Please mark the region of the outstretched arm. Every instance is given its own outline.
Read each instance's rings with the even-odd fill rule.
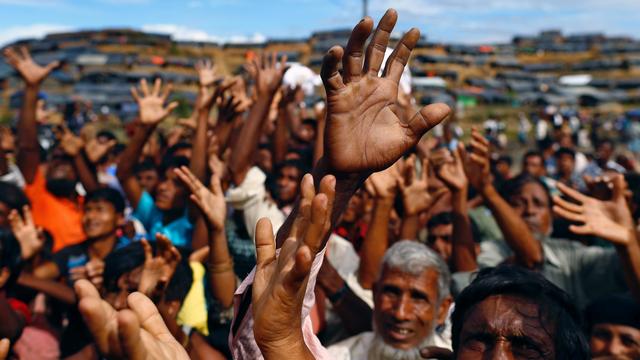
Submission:
[[[20,47],[20,55],[12,48],[5,49],[4,55],[8,63],[19,73],[25,84],[24,95],[18,125],[18,144],[17,164],[28,184],[32,183],[35,177],[40,160],[40,149],[38,144],[36,115],[37,99],[40,85],[52,70],[58,66],[59,62],[55,61],[43,67],[35,63],[26,47]]]
[[[248,116],[242,127],[241,132],[242,136],[238,138],[232,149],[229,167],[233,181],[236,185],[241,184],[253,163],[254,155],[258,145],[261,133],[273,99],[281,83],[285,68],[286,56],[282,58],[278,64],[275,53],[270,57],[263,54],[261,60],[257,59],[252,63],[248,65],[248,69],[255,79],[258,98],[252,106]]]
[[[524,221],[498,192],[490,181],[491,177],[489,167],[489,142],[477,131],[473,128],[471,144],[472,152],[468,157],[465,168],[466,174],[474,188],[481,193],[487,205],[495,218],[507,243],[515,254],[516,260],[519,264],[528,268],[535,268],[543,262],[543,253],[541,244],[533,235]]]
[[[117,176],[131,205],[135,208],[137,205],[142,195],[142,188],[138,182],[134,175],[134,168],[137,163],[143,148],[148,139],[160,122],[169,115],[174,108],[178,106],[178,102],[172,102],[166,106],[164,105],[171,91],[172,86],[169,84],[162,89],[162,84],[160,79],[156,79],[152,91],[149,90],[146,80],[142,79],[140,83],[140,90],[141,94],[134,88],[131,89],[132,96],[136,101],[139,107],[139,118],[134,135],[121,155],[117,170]]]

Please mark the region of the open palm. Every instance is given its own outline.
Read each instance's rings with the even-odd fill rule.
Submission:
[[[385,14],[379,23],[363,59],[362,50],[373,26],[372,20],[368,17],[355,26],[345,51],[340,46],[331,48],[324,59],[321,73],[327,94],[327,120],[325,142],[326,155],[333,170],[340,172],[360,172],[379,171],[389,166],[416,143],[424,133],[442,121],[450,112],[448,106],[441,104],[434,104],[424,107],[408,121],[400,120],[392,110],[391,106],[397,99],[398,83],[405,65],[420,36],[419,31],[414,28],[405,34],[387,61],[383,77],[378,77],[388,40],[397,20],[397,13],[391,8]],[[341,59],[343,63],[343,75],[338,70],[338,63]]]
[[[172,102],[166,106],[164,105],[171,92],[172,86],[170,84],[162,88],[162,82],[158,77],[154,83],[153,89],[150,91],[145,79],[140,80],[140,92],[134,87],[131,88],[131,94],[136,101],[139,107],[139,114],[141,123],[151,125],[155,125],[165,118],[179,105],[176,101]]]
[[[20,55],[12,48],[8,48],[4,50],[4,55],[8,64],[16,69],[25,82],[29,85],[36,85],[42,82],[52,70],[59,66],[59,62],[55,61],[45,66],[40,66],[34,61],[26,47],[20,47]]]

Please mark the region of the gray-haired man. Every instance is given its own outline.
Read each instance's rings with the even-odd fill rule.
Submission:
[[[448,268],[444,261],[432,250],[420,243],[406,240],[396,243],[387,250],[383,259],[379,276],[373,287],[374,301],[373,320],[374,332],[366,332],[350,338],[332,346],[328,350],[334,359],[399,359],[404,360],[421,359],[420,349],[429,346],[450,347],[436,335],[435,328],[445,321],[452,300],[449,294],[450,276]]]

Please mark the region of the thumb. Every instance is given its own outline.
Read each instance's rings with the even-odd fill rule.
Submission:
[[[59,65],[60,67],[60,62],[56,60],[52,62],[47,65],[46,65],[45,69],[49,72],[58,67]]]
[[[450,107],[443,103],[436,103],[421,108],[419,112],[414,115],[409,121],[408,125],[412,132],[412,136],[416,142],[422,137],[422,135],[441,122],[450,115],[451,112]]]

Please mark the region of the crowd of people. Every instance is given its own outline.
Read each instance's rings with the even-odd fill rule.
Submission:
[[[140,116],[127,128],[129,140],[121,145],[112,132],[55,127],[57,142],[47,150],[40,146],[37,116],[40,85],[57,64],[37,65],[26,48],[6,48],[3,55],[24,82],[23,99],[16,128],[2,130],[0,166],[0,358],[49,359],[129,358],[134,359],[500,359],[640,359],[640,247],[637,224],[640,214],[640,178],[631,161],[621,165],[615,160],[617,141],[600,137],[591,150],[578,146],[563,119],[524,155],[518,167],[489,133],[473,128],[462,138],[429,135],[431,128],[446,126],[453,113],[446,104],[430,104],[417,110],[397,86],[420,33],[416,28],[406,31],[390,54],[384,55],[398,15],[390,8],[375,27],[372,18],[365,17],[353,29],[346,48],[332,47],[324,58],[321,72],[325,101],[313,107],[305,106],[305,94],[299,87],[281,86],[288,63],[274,54],[261,54],[246,64],[243,75],[221,77],[209,60],[198,62],[199,90],[191,118],[182,120],[166,137],[157,128],[179,104],[171,99],[171,84],[143,80],[132,91]]]

